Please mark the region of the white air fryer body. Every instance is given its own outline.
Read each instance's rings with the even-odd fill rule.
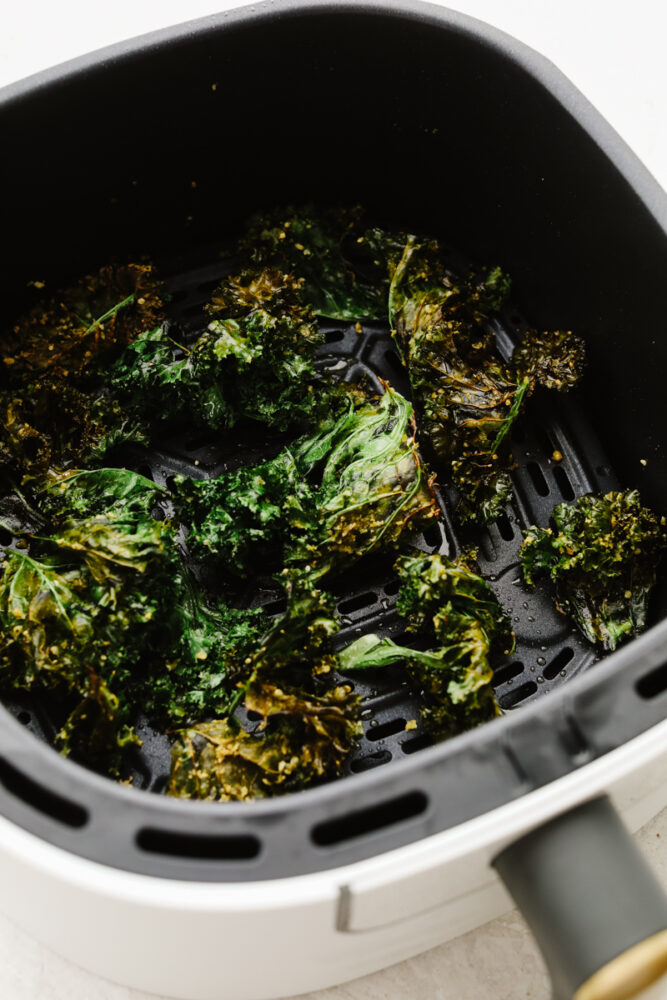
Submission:
[[[555,782],[455,828],[356,864],[297,877],[235,884],[196,883],[151,877],[107,867],[68,853],[33,836],[5,819],[0,819],[0,869],[2,877],[1,907],[44,944],[94,973],[146,991],[184,1000],[267,1000],[320,989],[391,965],[468,931],[510,909],[511,899],[491,866],[494,856],[507,844],[556,815],[600,794],[608,794],[633,832],[667,804],[667,720],[618,749]]]

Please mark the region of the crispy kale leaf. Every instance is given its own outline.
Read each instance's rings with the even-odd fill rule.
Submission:
[[[429,638],[434,647],[425,651],[397,645],[391,639],[370,635],[362,636],[339,654],[342,672],[366,668],[378,668],[397,662],[404,662],[410,674],[422,687],[425,704],[423,715],[428,726],[438,737],[449,737],[490,719],[499,713],[492,686],[493,671],[491,663],[494,656],[513,651],[514,641],[508,619],[488,584],[475,572],[469,558],[463,556],[454,563],[439,555],[423,556],[401,556],[396,566],[400,581],[397,610],[408,621],[408,629]]]
[[[322,339],[311,311],[302,298],[300,282],[275,270],[258,271],[226,277],[214,294],[208,310],[212,317],[207,328],[190,347],[176,339],[176,331],[166,324],[146,332],[128,347],[111,371],[110,384],[115,394],[153,430],[160,424],[186,420],[197,428],[224,430],[245,419],[279,430],[307,421],[326,407],[326,388],[314,370],[314,351]]]
[[[195,347],[199,353],[200,365],[216,366],[223,362],[229,372],[232,408],[238,419],[252,420],[280,430],[307,422],[326,410],[327,386],[315,373],[314,357],[316,349],[323,341],[310,305],[303,293],[303,282],[272,267],[225,279],[213,294],[209,312],[213,317],[206,332]]]
[[[161,289],[149,265],[129,265],[122,267],[105,267],[96,275],[84,278],[78,285],[35,307],[29,314],[19,319],[1,341],[0,354],[8,386],[0,392],[0,469],[8,479],[19,480],[47,472],[49,468],[75,466],[124,441],[142,441],[141,429],[115,401],[102,391],[101,374],[109,362],[146,328],[151,328],[162,313]]]
[[[163,492],[156,484],[126,469],[81,470],[50,477],[42,487],[42,514],[48,513],[57,532],[30,540],[30,553],[9,551],[0,580],[0,621],[5,629],[0,644],[0,685],[36,691],[56,690],[65,697],[69,713],[58,739],[62,749],[116,765],[120,750],[131,737],[138,706],[154,725],[190,722],[225,710],[236,696],[235,686],[249,652],[257,647],[266,631],[266,618],[260,610],[235,610],[196,591],[179,554],[173,526],[150,517],[151,508]]]
[[[171,637],[171,645],[162,644],[163,659],[134,698],[154,725],[170,728],[175,724],[183,725],[198,722],[201,718],[228,712],[238,699],[237,682],[251,670],[251,655],[259,648],[267,627],[266,615],[259,609],[239,609],[228,607],[221,601],[207,600],[193,589],[186,577],[177,581],[178,585],[172,593],[170,608],[172,616],[167,635]]]
[[[621,492],[611,492],[604,496],[587,495],[578,499],[574,505],[558,504],[552,512],[554,528],[542,529],[533,526],[525,532],[521,555],[524,578],[530,586],[540,574],[548,575],[556,586],[556,604],[560,611],[571,616],[585,636],[592,642],[599,642],[607,650],[614,650],[619,643],[634,636],[646,627],[649,596],[655,582],[657,566],[667,545],[665,522],[642,505],[637,490]]]
[[[359,406],[351,405],[334,426],[303,442],[298,451],[298,462],[311,470],[321,468],[316,499],[317,512],[315,530],[303,535],[299,543],[287,556],[288,563],[308,564],[317,575],[336,572],[371,552],[390,549],[437,514],[431,483],[421,462],[415,439],[414,415],[411,404],[388,386],[379,401],[364,402]]]
[[[52,472],[38,487],[39,504],[41,512],[55,520],[75,519],[97,515],[121,515],[125,518],[148,516],[166,492],[164,488],[136,472],[123,468],[100,468],[96,469],[75,469],[58,473]]]
[[[330,596],[316,587],[308,571],[284,569],[281,575],[281,581],[286,597],[286,611],[276,618],[250,651],[237,671],[238,678],[236,694],[230,710],[240,703],[253,684],[259,681],[293,685],[309,689],[316,678],[325,679],[317,682],[319,691],[338,662],[331,646],[331,640],[338,630],[338,624],[333,615],[332,600]]]
[[[129,694],[155,724],[168,724],[175,721],[194,721],[204,712],[220,712],[234,696],[233,687],[249,652],[258,646],[267,626],[266,617],[260,609],[238,609],[228,606],[220,599],[207,598],[193,583],[178,551],[174,531],[169,523],[164,523],[162,566],[164,576],[159,609],[163,620],[160,636],[153,639],[154,645],[148,658],[149,671],[140,675],[134,673],[129,685]],[[81,470],[49,477],[42,507],[64,527],[78,522],[72,518],[99,516],[97,520],[102,537],[105,530],[152,531],[155,523],[150,516],[158,500],[164,497],[166,490],[130,469]],[[55,544],[66,544],[70,534],[66,529]]]
[[[132,738],[131,705],[125,695],[135,671],[145,669],[144,662],[159,641],[165,589],[171,585],[174,564],[167,556],[164,525],[151,520],[124,523],[100,516],[81,520],[59,535],[33,541],[31,553],[8,551],[0,580],[0,681],[2,685],[34,691],[58,689],[70,695],[70,714],[57,740],[64,752],[81,749],[93,757],[109,754]]]
[[[390,274],[389,313],[393,334],[409,374],[422,440],[427,451],[449,472],[460,497],[457,513],[461,521],[489,522],[503,512],[511,498],[509,430],[537,385],[565,390],[576,383],[582,374],[584,349],[582,341],[568,332],[529,333],[509,363],[502,360],[497,351],[490,320],[508,294],[509,282],[499,267],[457,278],[444,268],[436,241],[422,241],[413,235],[399,236],[375,230],[365,236],[380,261],[384,258]]]
[[[29,313],[18,320],[3,340],[0,351],[5,370],[13,384],[31,382],[37,377],[63,381],[76,386],[99,372],[101,366],[145,330],[154,327],[163,314],[162,292],[151,265],[130,264],[123,266],[105,266],[95,275],[86,277],[75,286],[58,294],[49,301],[38,305]]]
[[[0,471],[5,478],[15,481],[43,475],[50,469],[80,466],[85,461],[92,461],[112,447],[124,443],[146,443],[141,428],[122,408],[119,403],[105,394],[80,389],[67,381],[48,378],[0,392]]]
[[[347,685],[328,683],[328,676],[337,663],[329,642],[337,628],[327,595],[314,588],[306,573],[290,572],[284,577],[288,608],[244,661],[245,676],[238,681],[238,697],[246,711],[263,717],[253,734],[243,729],[234,717],[221,718],[179,731],[174,744],[169,794],[189,798],[241,800],[298,789],[317,779],[337,775],[361,731],[359,720],[359,700]]]
[[[182,418],[185,412],[195,426],[201,425],[203,415],[207,415],[213,428],[225,426],[227,407],[215,378],[210,385],[203,385],[199,380],[191,355],[171,334],[177,332],[166,322],[154,328],[147,329],[128,346],[112,367],[108,376],[108,383],[113,393],[143,426],[148,438],[152,426],[164,421]]]
[[[221,801],[254,799],[299,789],[315,780],[338,775],[359,731],[349,687],[338,686],[321,695],[305,695],[301,689],[284,688],[269,684],[256,684],[246,694],[246,708],[262,716],[262,723],[256,733],[250,734],[233,719],[214,720],[179,732],[172,753],[172,767],[169,794],[173,796]]]
[[[273,459],[255,466],[243,467],[215,479],[195,480],[182,476],[174,476],[174,488],[179,516],[190,528],[187,543],[191,555],[200,562],[219,561],[230,574],[244,576],[261,568],[265,570],[278,568],[285,551],[304,529],[308,531],[313,517],[314,505],[313,492],[290,449],[286,448]]]
[[[378,266],[364,241],[360,209],[334,209],[317,213],[312,205],[301,208],[288,207],[259,215],[252,219],[240,248],[255,266],[272,266],[294,275],[305,283],[305,296],[318,315],[339,320],[377,319],[383,317],[386,310],[387,280],[385,270]]]
[[[315,434],[303,438],[260,466],[240,469],[214,480],[195,481],[175,476],[176,503],[182,520],[190,526],[188,544],[191,552],[199,559],[218,559],[230,572],[245,575],[261,564],[267,569],[281,565],[308,567],[314,579],[340,570],[369,552],[392,547],[409,531],[437,513],[431,487],[415,445],[412,406],[389,386],[379,400],[370,400],[352,392],[342,412],[323,421]]]

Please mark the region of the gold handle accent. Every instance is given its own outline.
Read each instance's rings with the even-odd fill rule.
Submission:
[[[667,976],[667,929],[639,943],[617,957],[599,970],[578,989],[572,1000],[632,1000],[639,997],[640,993],[658,982],[663,976]]]

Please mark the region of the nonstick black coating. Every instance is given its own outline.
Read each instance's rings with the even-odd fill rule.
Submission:
[[[582,394],[569,401],[536,397],[514,440],[516,505],[480,539],[480,565],[512,613],[519,640],[516,655],[496,671],[497,691],[507,717],[441,746],[425,747],[425,734],[405,731],[405,722],[418,717],[416,701],[400,674],[359,686],[365,697],[365,739],[349,766],[355,777],[279,800],[245,806],[178,802],[124,788],[63,760],[26,730],[48,734],[49,718],[32,703],[12,706],[22,725],[0,712],[0,810],[21,825],[73,851],[122,868],[179,878],[238,880],[275,877],[326,868],[378,853],[464,821],[590,761],[665,718],[667,680],[661,648],[664,624],[589,671],[596,655],[553,610],[544,593],[524,591],[515,565],[520,524],[545,523],[553,502],[617,484],[640,487],[645,501],[663,510],[665,409],[662,275],[667,264],[665,197],[614,134],[549,64],[498,32],[440,8],[411,4],[269,4],[150,36],[8,88],[0,102],[0,125],[7,154],[0,163],[5,242],[11,247],[1,308],[7,321],[21,309],[27,282],[38,277],[52,287],[117,255],[126,259],[148,252],[170,276],[178,309],[194,321],[217,267],[209,247],[227,243],[250,210],[291,200],[362,202],[379,221],[441,236],[467,258],[500,264],[511,273],[522,314],[507,311],[496,333],[505,351],[524,323],[572,328],[586,337],[591,365]],[[340,595],[339,608],[350,630],[394,629],[392,581],[377,577]],[[331,326],[325,353],[331,363],[354,363],[382,376],[395,366],[386,330],[372,330],[361,340],[353,330]],[[148,468],[158,480],[176,470],[217,469],[225,457],[186,436],[166,454],[149,456]],[[138,787],[163,788],[167,759],[164,739],[149,733],[132,775]],[[442,545],[442,536],[422,542],[431,551]],[[665,603],[659,595],[653,613],[659,621]]]

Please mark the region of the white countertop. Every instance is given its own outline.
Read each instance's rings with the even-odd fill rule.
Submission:
[[[549,57],[583,92],[631,146],[662,185],[667,189],[667,60],[665,50],[667,7],[659,0],[545,0],[457,0],[447,5],[496,25]],[[535,947],[520,917],[514,913],[412,960],[346,985],[310,995],[308,1000],[514,1000],[549,1000],[548,982]],[[150,30],[242,5],[224,0],[6,0],[0,7],[0,86],[77,55]],[[0,997],[4,1000],[142,1000],[146,995],[89,975],[40,946],[6,917],[0,917]],[[638,843],[667,888],[667,808],[638,834]]]

